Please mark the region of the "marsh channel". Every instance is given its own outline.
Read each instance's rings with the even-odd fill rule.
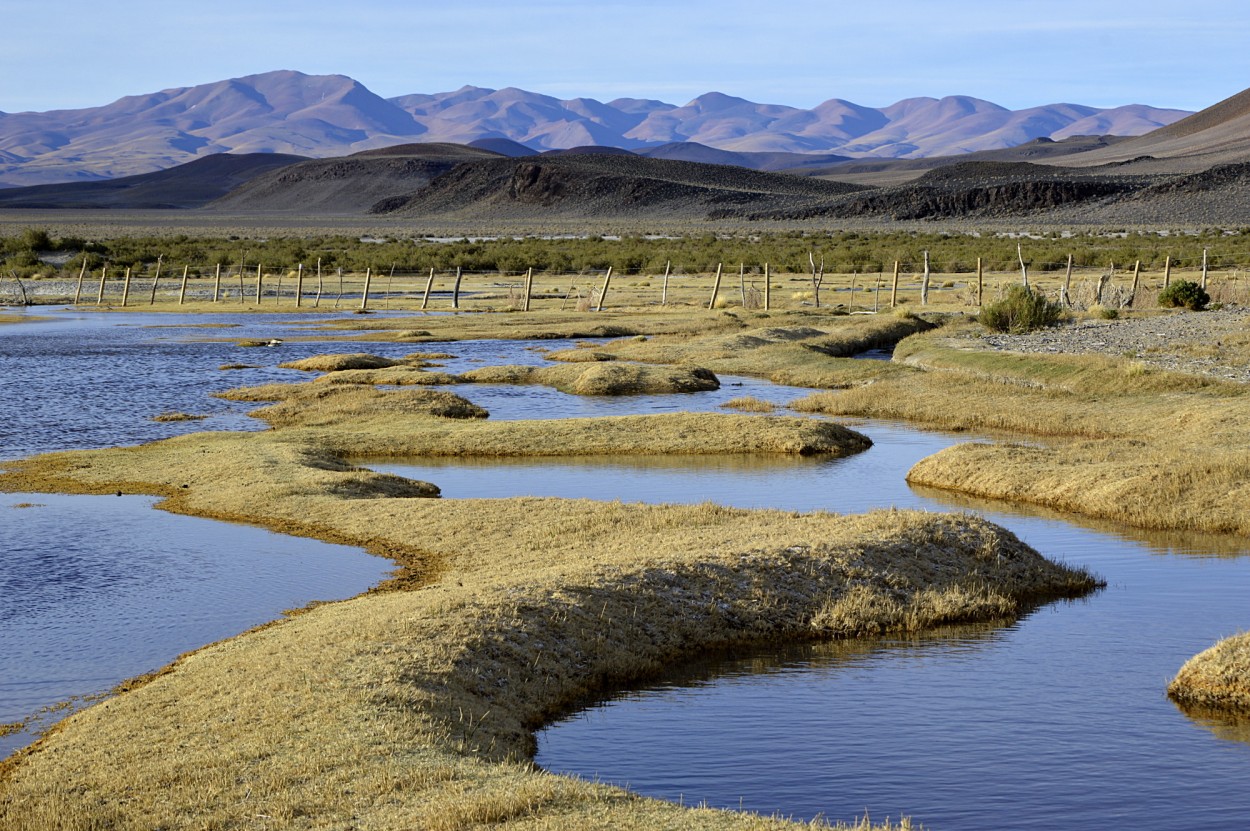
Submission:
[[[654,502],[694,502],[850,513],[881,507],[974,511],[1008,528],[1049,557],[1088,567],[1107,580],[1107,587],[1086,599],[1045,604],[1013,622],[906,637],[773,647],[745,654],[717,655],[580,711],[540,732],[537,762],[547,769],[619,784],[656,798],[807,819],[910,816],[928,828],[1244,828],[1250,809],[1250,729],[1234,723],[1188,717],[1164,697],[1165,683],[1188,657],[1245,626],[1250,608],[1250,543],[1243,539],[1150,533],[1000,502],[978,502],[906,485],[905,474],[914,462],[956,442],[974,440],[886,422],[849,421],[875,442],[869,451],[846,459],[774,458],[483,460],[360,460],[369,467],[436,483],[448,499],[537,495]],[[359,551],[150,510],[150,498],[1,494],[4,569],[0,576],[0,722],[71,696],[104,691],[122,678],[159,667],[179,653],[278,616],[283,608],[354,595],[381,579],[390,565]],[[248,315],[111,314],[41,309],[51,320],[0,326],[0,367],[7,391],[0,401],[0,459],[59,449],[131,444],[197,430],[261,429],[242,405],[208,396],[231,387],[308,378],[275,364],[328,351],[357,351],[340,343],[287,340],[274,349],[240,349],[234,339],[314,334],[294,326],[315,319]],[[570,396],[544,387],[469,385],[450,388],[490,410],[492,420],[719,409],[727,399],[747,394],[782,404],[808,392],[744,378],[724,378],[716,393],[608,398]],[[449,373],[491,364],[543,363],[543,354],[571,344],[480,341],[420,346],[456,355],[443,362]],[[209,416],[202,421],[157,423],[151,417],[171,409]],[[414,350],[411,344],[376,344],[369,351],[397,358]],[[0,738],[1,755],[29,738]]]

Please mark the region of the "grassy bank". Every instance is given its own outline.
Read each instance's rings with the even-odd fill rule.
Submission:
[[[1026,502],[1148,528],[1250,534],[1250,453],[1246,449],[1250,431],[1246,385],[1149,368],[1134,360],[1094,355],[1043,355],[993,351],[978,344],[979,329],[970,324],[912,338],[902,344],[895,356],[916,371],[880,378],[877,383],[835,394],[817,393],[795,404],[800,411],[905,420],[950,430],[1007,431],[1044,438],[1042,442],[960,444],[920,461],[908,475],[909,482],[980,496]]]
[[[0,824],[13,829],[247,827],[261,816],[269,828],[358,826],[442,829],[483,827],[768,828],[783,824],[729,813],[687,810],[535,771],[527,764],[534,727],[603,689],[648,676],[687,654],[775,638],[819,638],[918,628],[961,620],[1009,618],[1032,599],[1086,592],[1090,578],[1049,563],[1001,529],[969,517],[887,512],[857,518],[692,506],[653,506],[546,499],[462,501],[401,498],[325,487],[327,472],[245,441],[230,454],[209,445],[190,450],[216,459],[184,470],[189,481],[174,485],[151,473],[181,467],[193,438],[123,451],[55,455],[21,466],[23,488],[40,480],[88,490],[112,487],[173,493],[168,508],[204,515],[233,517],[400,554],[424,564],[404,588],[317,607],[281,623],[191,654],[148,683],[69,719],[7,770],[0,794]],[[251,478],[241,489],[235,477],[245,470]]]

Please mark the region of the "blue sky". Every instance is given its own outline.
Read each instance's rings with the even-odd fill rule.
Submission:
[[[1242,0],[1012,0],[949,2],[938,0],[801,0],[797,2],[720,0],[622,2],[361,0],[331,3],[320,0],[205,0],[192,4],[169,0],[55,1],[0,0],[0,111],[68,109],[103,105],[122,97],[279,69],[351,76],[382,97],[452,90],[467,84],[496,88],[510,85],[563,98],[654,98],[679,104],[711,89],[759,102],[809,107],[834,97],[876,107],[914,96],[974,95],[1014,109],[1059,102],[1104,106],[1138,103],[1197,110],[1250,87],[1250,6]]]

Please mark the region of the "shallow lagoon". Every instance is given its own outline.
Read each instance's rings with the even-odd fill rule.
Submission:
[[[540,764],[628,785],[648,795],[806,817],[911,816],[931,827],[1242,827],[1250,809],[1250,745],[1220,739],[1221,725],[1191,721],[1167,702],[1162,689],[1181,662],[1217,639],[1245,627],[1250,568],[1243,541],[1143,533],[1005,505],[977,503],[907,487],[902,476],[914,461],[962,438],[892,424],[861,423],[877,446],[851,459],[560,460],[376,466],[438,483],[449,498],[537,493],[645,501],[716,501],[730,504],[855,512],[878,506],[974,509],[1010,527],[1049,556],[1088,566],[1108,579],[1108,588],[1086,600],[1045,605],[1014,624],[917,638],[814,646],[711,659],[660,682],[574,716],[540,735]],[[0,447],[0,458],[63,446],[125,444],[198,429],[257,428],[242,407],[206,397],[213,389],[309,377],[272,365],[323,351],[355,351],[357,345],[288,343],[276,350],[242,350],[230,343],[197,343],[206,330],[145,329],[144,317],[166,327],[182,318],[67,312],[60,324],[18,324],[27,331],[45,325],[73,326],[75,335],[109,330],[67,363],[63,335],[49,332],[43,372],[29,372],[24,383],[60,395],[65,425]],[[728,398],[747,393],[780,402],[805,393],[742,379],[727,379],[718,393],[635,399],[584,399],[542,387],[467,386],[456,389],[503,419],[615,414],[673,408],[715,410]],[[367,344],[366,350],[397,357],[412,351],[453,351],[448,371],[495,363],[538,363],[550,345],[477,342],[445,345]],[[111,385],[120,390],[101,411],[48,373],[69,367],[77,384]],[[243,325],[220,333],[224,337],[272,336],[280,321],[238,314],[221,319]],[[199,424],[156,424],[146,420],[166,408],[213,414]],[[215,366],[232,361],[267,364],[259,369],[218,372]],[[0,363],[11,360],[6,329],[0,326]],[[121,634],[124,649],[133,648],[134,635]]]
[[[375,464],[370,467],[438,482],[448,497],[501,497],[526,493],[653,502],[716,502],[738,506],[855,512],[881,507],[976,511],[1005,526],[1053,558],[1087,566],[1107,579],[1109,587],[1084,600],[1048,604],[1011,624],[923,637],[774,648],[702,661],[646,688],[622,693],[540,732],[537,762],[546,768],[627,786],[648,796],[804,818],[908,815],[934,828],[1242,828],[1250,810],[1250,745],[1221,739],[1222,725],[1190,720],[1163,695],[1166,682],[1189,656],[1246,625],[1250,594],[1250,546],[1235,538],[1150,533],[1043,511],[910,488],[903,478],[913,462],[965,437],[918,431],[904,425],[864,421],[854,425],[876,442],[868,452],[844,459],[426,460],[419,464]]]

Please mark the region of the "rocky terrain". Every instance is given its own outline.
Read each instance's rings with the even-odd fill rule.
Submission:
[[[1250,309],[1239,307],[1225,307],[1219,310],[1196,312],[1179,311],[1155,316],[1117,320],[1078,319],[1059,326],[1021,335],[987,334],[982,336],[981,342],[997,349],[1024,352],[1084,354],[1101,354],[1119,357],[1130,355],[1147,366],[1250,384],[1250,367],[1244,361],[1219,353],[1224,340],[1231,336],[1245,340],[1250,331]],[[1178,349],[1175,344],[1207,343],[1213,348],[1207,353],[1196,354]]]
[[[589,153],[553,155],[518,159],[489,159],[461,164],[410,195],[384,200],[373,207],[373,213],[397,216],[488,219],[514,219],[540,213],[545,218],[568,216],[579,218],[612,217],[659,217],[702,218],[730,206],[741,211],[749,207],[775,210],[827,200],[864,189],[860,186],[717,165],[643,158],[631,155]]]

